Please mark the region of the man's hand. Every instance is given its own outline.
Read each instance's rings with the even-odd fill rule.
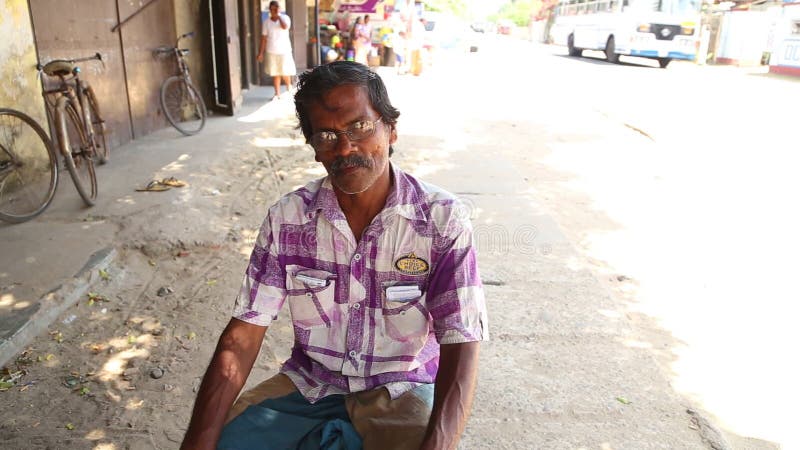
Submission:
[[[470,411],[476,383],[478,363],[479,341],[459,344],[448,344],[440,346],[440,359],[439,368],[435,383],[434,404],[425,437],[420,450],[448,450],[455,449],[465,428]]]
[[[264,54],[262,53],[258,53],[257,58],[257,62],[263,62],[264,58]]]
[[[267,328],[250,324],[236,319],[231,319],[220,338],[213,357],[202,382],[195,403],[190,423],[181,447],[182,450],[216,449],[225,419],[236,397],[242,388],[251,370],[257,356]]]

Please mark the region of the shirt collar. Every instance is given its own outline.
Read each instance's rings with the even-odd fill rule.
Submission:
[[[392,185],[383,209],[379,215],[385,217],[397,214],[410,220],[427,221],[425,198],[423,190],[418,181],[398,168],[390,162],[390,170],[394,181]],[[338,203],[330,178],[327,176],[321,180],[319,188],[306,207],[306,215],[309,219],[320,212],[331,222],[346,219]]]

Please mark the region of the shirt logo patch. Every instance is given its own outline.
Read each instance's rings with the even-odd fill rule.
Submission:
[[[423,259],[416,256],[413,252],[396,260],[395,264],[395,268],[403,274],[412,275],[419,275],[428,272],[429,268],[429,263]]]

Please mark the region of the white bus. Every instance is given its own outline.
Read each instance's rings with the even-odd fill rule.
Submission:
[[[584,49],[605,51],[607,61],[617,63],[620,55],[643,57],[657,60],[663,69],[674,59],[694,60],[699,38],[701,0],[559,0],[555,10],[555,20],[550,32],[553,43],[568,46],[569,56],[581,56]]]

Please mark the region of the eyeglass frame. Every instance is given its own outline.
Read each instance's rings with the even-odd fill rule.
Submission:
[[[359,120],[353,123],[345,130],[323,130],[313,133],[308,140],[309,145],[318,153],[327,153],[335,149],[339,142],[339,135],[346,135],[349,142],[357,142],[373,137],[377,129],[377,124],[383,120],[383,115],[374,120]],[[322,133],[332,133],[336,136],[336,140],[332,142],[332,147],[327,150],[319,150],[313,145],[314,137]],[[373,127],[371,132],[369,135],[356,139],[353,138],[352,134],[353,132],[351,128],[358,122],[367,122],[371,123]]]

